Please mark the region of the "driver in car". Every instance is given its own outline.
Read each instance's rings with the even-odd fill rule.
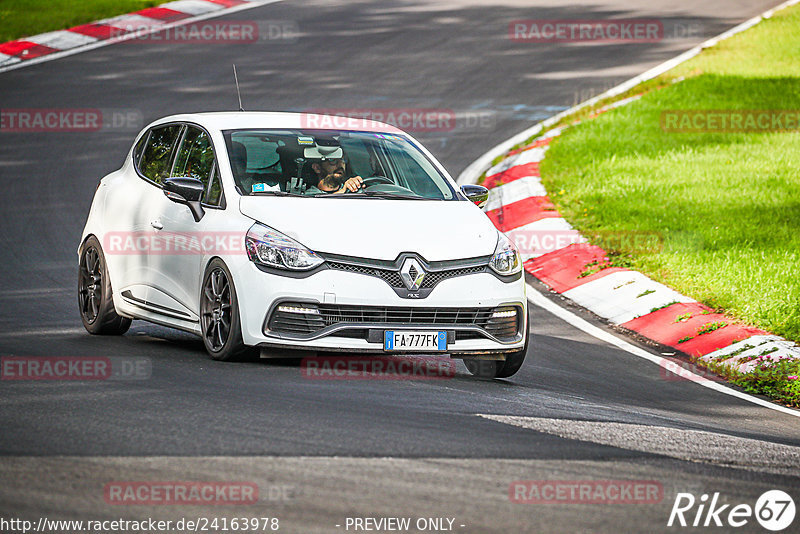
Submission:
[[[344,158],[327,158],[317,162],[312,163],[312,169],[316,174],[318,180],[316,186],[312,185],[306,190],[306,194],[310,195],[323,193],[340,194],[351,192],[357,192],[363,185],[364,180],[361,176],[346,177],[346,164]]]

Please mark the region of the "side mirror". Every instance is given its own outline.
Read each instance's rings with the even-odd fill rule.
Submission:
[[[487,201],[489,196],[489,190],[482,186],[469,184],[461,187],[461,191],[467,198],[469,200],[475,204],[480,208],[483,208]]]
[[[167,178],[164,182],[163,187],[164,194],[174,202],[185,205],[189,208],[194,218],[195,222],[199,222],[204,217],[204,211],[201,203],[205,187],[202,182],[196,178],[186,177]]]

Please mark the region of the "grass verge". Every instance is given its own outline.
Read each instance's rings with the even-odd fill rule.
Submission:
[[[82,24],[158,5],[166,0],[36,0],[1,0],[0,5],[0,43],[38,34],[68,28]]]
[[[765,395],[779,400],[788,406],[800,407],[800,361],[784,361],[773,364],[757,366],[754,370],[746,374],[738,372],[719,364],[710,366],[711,370],[723,376],[733,383],[752,393]]]
[[[662,237],[661,246],[641,251],[622,248],[608,252],[631,258],[631,267],[734,318],[800,342],[800,137],[797,130],[790,132],[728,133],[714,130],[701,133],[671,133],[661,128],[662,113],[669,110],[800,110],[800,6],[783,10],[764,22],[707,50],[639,90],[648,92],[639,100],[571,128],[554,141],[540,169],[544,183],[559,211],[586,236],[619,232],[654,232]],[[800,365],[786,363],[745,376],[728,371],[727,377],[750,391],[772,395],[800,407],[800,383],[796,378]]]

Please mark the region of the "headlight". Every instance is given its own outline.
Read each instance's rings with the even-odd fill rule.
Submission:
[[[522,265],[521,257],[515,244],[502,233],[498,231],[498,242],[494,254],[489,263],[490,267],[496,272],[501,275],[511,275],[516,274],[521,271]]]
[[[294,240],[267,226],[257,223],[248,230],[245,241],[247,253],[250,260],[258,264],[281,269],[296,270],[309,270],[323,263],[324,260],[315,253]]]

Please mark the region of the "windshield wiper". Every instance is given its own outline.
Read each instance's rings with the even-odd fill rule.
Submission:
[[[416,195],[399,194],[377,191],[360,191],[356,192],[351,192],[343,194],[319,193],[311,196],[316,197],[351,198],[366,197],[388,199],[413,200],[436,200]]]
[[[250,195],[255,196],[289,196],[302,197],[307,196],[301,194],[283,191],[271,190],[273,191],[261,191],[251,192]]]
[[[379,191],[361,191],[360,194],[371,197],[394,199],[417,200],[435,200],[428,198],[424,197],[414,194],[409,195],[409,194],[394,193]]]

